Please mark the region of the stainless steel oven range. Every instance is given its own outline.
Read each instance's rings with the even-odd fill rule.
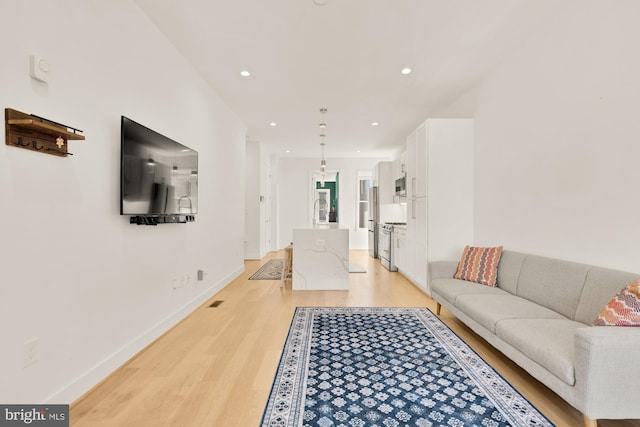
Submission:
[[[398,270],[395,264],[393,245],[392,246],[393,238],[393,231],[394,225],[406,225],[406,223],[396,222],[385,222],[384,224],[380,224],[378,228],[379,231],[378,236],[378,252],[381,263],[384,267],[391,271],[396,271]]]

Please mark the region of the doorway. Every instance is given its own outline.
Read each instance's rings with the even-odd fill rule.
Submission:
[[[321,223],[323,224],[339,222],[339,171],[328,171],[323,174],[318,170],[311,172],[310,204],[309,209],[311,221],[315,224]]]

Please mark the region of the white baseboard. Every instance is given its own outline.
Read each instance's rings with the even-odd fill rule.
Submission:
[[[428,296],[431,297],[430,289],[428,289],[428,288],[424,282],[424,281],[419,279],[413,275],[409,274],[405,271],[399,270],[398,272],[402,275],[418,289],[424,293]]]
[[[249,252],[245,252],[244,259],[247,260],[260,260],[266,256],[270,251],[266,251],[262,252],[258,251],[247,251]]]
[[[137,354],[147,346],[185,318],[210,298],[225,287],[244,272],[244,265],[211,286],[177,310],[129,342],[97,364],[44,400],[43,404],[70,404],[77,400]]]

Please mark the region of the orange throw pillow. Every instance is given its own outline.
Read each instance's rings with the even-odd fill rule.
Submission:
[[[486,248],[480,247],[474,247],[466,246],[463,252],[455,274],[454,278],[480,283],[488,286],[495,287],[497,282],[497,270],[503,247],[504,246]]]
[[[606,307],[600,313],[593,326],[640,326],[640,278],[630,283],[610,300]]]

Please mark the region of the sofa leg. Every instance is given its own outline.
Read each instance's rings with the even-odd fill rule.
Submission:
[[[591,419],[589,418],[585,415],[583,415],[583,418],[585,427],[597,427],[597,420]]]
[[[441,308],[441,304],[439,303],[435,303],[437,304],[436,307],[436,313],[439,317],[440,316]]]

